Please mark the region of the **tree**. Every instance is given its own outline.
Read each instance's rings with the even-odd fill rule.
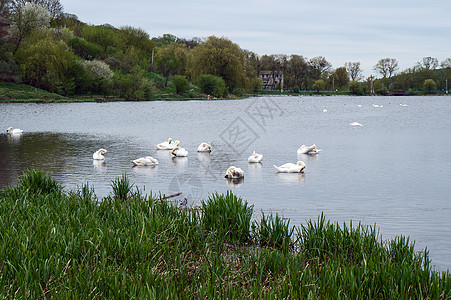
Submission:
[[[310,65],[312,75],[311,77],[315,79],[319,79],[323,76],[327,76],[326,72],[327,73],[331,70],[332,66],[324,57],[320,56],[312,58],[308,61],[309,67]]]
[[[377,64],[372,68],[385,78],[389,78],[399,69],[398,65],[398,61],[395,59],[387,58],[383,58],[385,59],[380,59]]]
[[[14,53],[16,52],[24,38],[34,29],[40,29],[44,28],[48,26],[50,22],[50,15],[47,9],[37,4],[31,3],[26,3],[14,17],[14,20],[11,26],[11,35],[15,41],[15,48]]]
[[[61,16],[64,13],[63,8],[59,0],[11,0],[12,4],[11,6],[12,10],[17,11],[19,11],[22,7],[28,3],[33,3],[41,6],[47,9],[49,12],[52,18],[56,18]]]
[[[426,79],[423,84],[423,90],[426,91],[428,92],[426,93],[431,93],[433,91],[437,89],[437,85],[434,80],[430,79]]]
[[[451,68],[451,58],[449,58],[445,59],[445,60],[441,62],[441,67],[445,69],[450,68]]]
[[[185,75],[188,57],[188,50],[184,44],[173,43],[161,48],[157,48],[155,56],[155,64],[157,69],[166,79],[165,86],[167,86],[169,76],[178,75]]]
[[[429,57],[425,57],[421,60],[423,61],[418,62],[417,65],[420,69],[425,70],[434,70],[437,68],[438,64],[438,59],[436,58]]]
[[[194,80],[199,76],[203,74],[210,74],[222,77],[230,89],[233,89],[239,87],[244,87],[245,83],[244,62],[244,54],[238,45],[225,38],[218,38],[211,35],[207,40],[191,50],[190,54],[189,65],[190,74]]]
[[[11,0],[0,0],[0,16],[1,16],[8,18],[11,13],[11,9],[13,4],[13,1]]]
[[[319,91],[324,89],[325,85],[325,84],[324,80],[316,80],[313,85],[313,89],[316,90],[317,93],[319,93]]]
[[[363,78],[362,74],[363,70],[360,67],[360,62],[346,62],[345,65],[345,67],[352,81],[357,81],[362,79]]]
[[[363,91],[362,87],[360,83],[356,81],[351,81],[349,84],[349,90],[350,90],[352,94],[357,95],[363,95]]]
[[[349,83],[349,76],[347,71],[345,67],[341,67],[337,69],[336,69],[332,76],[334,77],[334,85],[338,87],[342,87]]]

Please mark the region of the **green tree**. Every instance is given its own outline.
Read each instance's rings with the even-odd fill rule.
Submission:
[[[363,95],[363,89],[361,84],[357,81],[351,81],[349,84],[349,90],[350,90],[352,94],[357,95]]]
[[[155,55],[155,65],[158,70],[166,79],[165,87],[167,85],[169,76],[178,75],[185,75],[187,65],[189,49],[183,44],[172,43],[162,48],[158,48]]]
[[[437,89],[437,85],[435,81],[431,79],[426,79],[423,84],[423,90],[427,92],[427,93],[431,93]]]
[[[314,86],[312,86],[314,90],[318,93],[319,93],[319,91],[324,89],[325,85],[325,81],[320,79],[321,80],[316,80],[313,85]]]
[[[189,68],[192,79],[196,79],[203,74],[210,74],[222,77],[230,89],[238,87],[244,87],[245,83],[244,64],[244,54],[238,45],[225,38],[219,38],[212,36],[207,39],[207,40],[191,50],[189,62]]]
[[[345,67],[340,67],[339,69],[338,67],[332,75],[334,78],[334,86],[337,87],[341,88],[342,87],[349,83],[349,76],[347,71]]]

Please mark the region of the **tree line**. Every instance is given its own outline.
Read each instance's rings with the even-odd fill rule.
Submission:
[[[262,89],[262,81],[258,76],[261,71],[282,71],[284,80],[275,88],[292,91],[309,90],[348,90],[356,94],[375,92],[384,94],[391,90],[424,90],[431,91],[446,88],[447,79],[451,73],[451,57],[440,63],[436,58],[425,57],[415,66],[399,73],[397,59],[387,58],[379,60],[373,69],[381,78],[363,78],[360,62],[346,62],[344,66],[334,69],[325,57],[319,56],[308,59],[300,55],[290,55],[276,54],[259,56],[251,51],[242,49],[227,38],[211,36],[207,38],[182,39],[170,34],[152,38],[142,29],[129,26],[117,28],[107,24],[98,26],[85,24],[74,15],[66,13],[58,0],[0,0],[0,12],[10,23],[9,34],[0,38],[0,80],[20,82],[63,95],[79,95],[92,94],[115,95],[128,99],[149,99],[158,91],[171,91],[178,94],[188,95],[196,90],[217,97],[224,97],[231,93],[237,95]]]

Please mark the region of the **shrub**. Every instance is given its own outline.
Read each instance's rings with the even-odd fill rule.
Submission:
[[[190,85],[188,79],[184,76],[179,75],[175,76],[172,76],[171,79],[171,85],[174,86],[175,90],[176,93],[180,95],[181,94],[186,93],[189,89]]]
[[[155,87],[154,83],[149,79],[144,77],[144,71],[141,70],[139,66],[135,66],[130,74],[126,74],[118,73],[113,76],[113,89],[122,97],[128,100],[143,100],[151,96],[154,91]]]
[[[362,87],[360,83],[356,81],[351,81],[349,84],[349,90],[350,90],[352,94],[357,95],[363,95],[363,91]]]
[[[54,179],[50,177],[50,175],[41,170],[28,170],[23,172],[19,183],[19,187],[33,194],[42,194],[44,195],[53,193],[60,192],[62,189],[58,183]]]
[[[73,49],[74,53],[81,57],[85,59],[94,59],[99,56],[100,52],[101,54],[102,49],[101,47],[93,43],[87,41],[82,38],[78,37],[73,37],[75,38],[70,39],[68,43],[69,46]]]
[[[226,89],[225,82],[221,77],[213,75],[207,74],[209,75],[200,75],[197,80],[197,84],[201,91],[206,94],[208,95],[212,95],[216,97],[224,97],[226,92]]]

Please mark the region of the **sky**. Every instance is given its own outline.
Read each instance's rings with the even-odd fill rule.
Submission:
[[[60,0],[65,12],[77,15],[80,21],[93,25],[110,24],[116,27],[129,26],[144,29],[151,37],[158,37],[168,33],[178,37],[190,39],[194,37],[205,38],[211,36],[224,37],[239,45],[243,49],[249,50],[259,55],[272,54],[301,55],[307,59],[318,56],[324,56],[336,68],[344,66],[345,62],[360,62],[365,76],[377,75],[373,68],[380,58],[396,58],[399,63],[399,72],[412,67],[424,57],[434,57],[441,61],[451,57],[451,0],[313,0],[258,0],[184,0],[151,1],[139,0],[118,1],[114,0]]]

